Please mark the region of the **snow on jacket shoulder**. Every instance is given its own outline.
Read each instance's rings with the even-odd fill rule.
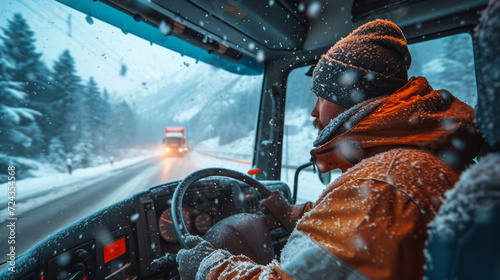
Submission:
[[[422,279],[424,259],[423,251],[426,238],[426,225],[435,215],[440,205],[443,194],[459,179],[459,174],[440,160],[437,156],[418,149],[398,148],[378,154],[361,162],[346,172],[328,188],[318,201],[313,209],[305,215],[296,229],[301,232],[337,258],[339,267],[351,267],[354,274],[359,272],[371,279]],[[286,262],[285,252],[281,262]]]

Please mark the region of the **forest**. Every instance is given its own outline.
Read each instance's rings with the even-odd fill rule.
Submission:
[[[69,50],[63,51],[50,67],[41,60],[42,54],[35,49],[36,36],[21,14],[17,13],[8,22],[7,26],[1,28],[3,33],[0,37],[0,164],[0,170],[7,170],[7,166],[14,165],[20,170],[17,180],[28,177],[39,168],[39,164],[47,164],[57,171],[65,171],[68,158],[75,168],[87,167],[119,158],[125,149],[135,146],[138,140],[136,127],[137,117],[127,102],[111,100],[106,88],[101,89],[92,76],[87,81],[78,76],[74,59]],[[1,174],[0,183],[6,181],[6,175]]]

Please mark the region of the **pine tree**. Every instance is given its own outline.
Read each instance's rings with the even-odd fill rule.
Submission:
[[[36,130],[36,125],[34,122],[36,116],[40,115],[40,113],[32,109],[19,106],[26,97],[26,93],[20,90],[21,86],[20,83],[12,81],[5,66],[5,61],[0,51],[0,139],[2,139],[0,146],[0,154],[18,156],[28,154],[33,143],[32,132]]]
[[[95,114],[99,119],[96,125],[96,137],[95,141],[99,146],[97,151],[103,155],[109,156],[111,150],[108,143],[109,138],[110,134],[109,130],[112,125],[110,118],[111,116],[111,105],[109,99],[109,94],[105,88],[98,96],[95,100],[94,109],[95,107]]]
[[[7,28],[2,28],[5,35],[1,37],[3,41],[3,51],[7,62],[9,66],[7,70],[11,76],[11,80],[22,83],[24,91],[31,97],[36,94],[37,84],[36,86],[37,71],[40,70],[40,60],[41,54],[36,52],[34,42],[36,41],[34,38],[34,32],[31,31],[26,21],[21,14],[16,13],[13,19],[8,21],[8,25]]]
[[[47,162],[51,163],[51,164],[54,168],[55,169],[62,172],[66,171],[66,154],[64,150],[64,146],[63,144],[58,137],[53,137],[50,141],[46,158]]]
[[[93,165],[94,151],[94,145],[91,140],[92,136],[91,131],[87,130],[82,130],[79,132],[80,137],[72,148],[73,162],[73,166],[77,168],[85,168]]]
[[[36,106],[34,99],[37,95],[45,92],[46,81],[43,79],[46,69],[44,65],[40,60],[41,54],[36,52],[34,44],[34,34],[30,29],[26,21],[21,14],[15,14],[12,20],[9,20],[6,28],[2,28],[4,36],[0,36],[3,42],[1,49],[3,54],[5,71],[9,75],[9,79],[17,84],[17,89],[27,94],[22,98],[14,100],[18,104],[10,104],[18,107],[22,107],[34,109],[40,111],[41,106]],[[44,142],[43,135],[39,126],[39,118],[23,118],[18,125],[22,125],[22,130],[25,135],[30,135],[30,141],[23,141],[26,145],[26,149],[17,152],[33,157],[40,154],[44,146]],[[31,116],[41,117],[41,114]]]
[[[110,132],[109,142],[115,151],[122,149],[126,149],[132,147],[136,144],[137,125],[135,124],[137,123],[135,114],[127,103],[123,101],[113,106],[112,111],[111,121],[112,125]]]
[[[78,91],[78,95],[76,97],[79,101],[79,107],[73,112],[78,115],[78,121],[77,123],[79,136],[73,148],[73,153],[75,157],[75,166],[86,167],[93,165],[93,159],[97,156],[101,154],[102,135],[101,126],[100,104],[102,100],[98,86],[93,77],[90,78],[87,84],[83,86],[81,91]]]
[[[80,117],[80,111],[79,107],[81,99],[81,79],[76,73],[75,62],[69,51],[65,50],[54,63],[52,76],[53,86],[53,102],[51,102],[49,110],[52,112],[49,117],[54,128],[52,135],[59,137],[63,144],[67,153],[72,152],[72,147],[76,145],[77,141],[81,136]]]
[[[104,110],[106,109],[106,104],[107,100],[104,100],[103,96],[99,90],[98,86],[93,77],[90,77],[85,91],[86,97],[87,106],[89,111],[89,119],[88,119],[90,126],[95,130],[100,130],[103,125],[103,119],[105,114]]]

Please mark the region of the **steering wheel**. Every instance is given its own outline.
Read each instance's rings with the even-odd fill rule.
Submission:
[[[256,188],[267,198],[271,193],[271,191],[258,181],[245,174],[233,170],[222,168],[206,168],[208,169],[203,169],[190,174],[182,181],[178,185],[173,195],[171,208],[172,214],[173,226],[179,242],[182,247],[186,249],[191,249],[186,242],[186,237],[190,235],[184,222],[182,217],[182,201],[187,189],[194,183],[200,179],[213,176],[221,176],[236,179],[246,183]]]

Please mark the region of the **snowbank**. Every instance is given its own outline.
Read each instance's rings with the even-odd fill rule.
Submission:
[[[254,144],[255,144],[255,133],[253,130],[248,137],[241,138],[234,141],[230,143],[220,146],[219,143],[219,137],[212,138],[201,142],[196,146],[194,150],[201,153],[216,156],[247,161],[251,161],[252,160]]]
[[[15,201],[18,203],[31,199],[38,200],[43,200],[48,193],[53,200],[55,196],[49,194],[54,193],[58,197],[71,193],[82,186],[74,183],[84,181],[90,181],[95,178],[102,179],[113,175],[115,171],[151,158],[158,155],[158,153],[150,152],[136,157],[122,160],[114,163],[113,166],[106,164],[94,167],[83,169],[77,169],[73,171],[72,175],[65,173],[51,173],[40,175],[40,177],[32,178],[16,181],[16,194]],[[8,198],[7,193],[7,187],[8,183],[0,184],[0,188],[4,190],[4,195],[0,196],[0,209],[4,209],[7,205]],[[7,212],[6,210],[0,210],[0,221],[4,219]]]

